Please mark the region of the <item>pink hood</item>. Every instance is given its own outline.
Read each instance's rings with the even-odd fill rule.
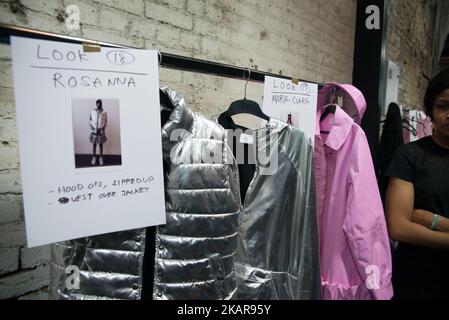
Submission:
[[[330,103],[330,97],[332,88],[336,88],[335,96],[343,96],[343,102],[340,106],[347,113],[351,116],[358,125],[361,125],[361,121],[363,117],[364,113],[366,109],[366,101],[361,91],[352,85],[348,84],[328,83],[319,91],[318,98],[318,110]]]

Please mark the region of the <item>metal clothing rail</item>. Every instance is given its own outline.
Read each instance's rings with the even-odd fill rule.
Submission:
[[[311,81],[294,78],[282,75],[275,74],[247,68],[209,61],[160,52],[161,56],[160,66],[162,67],[179,70],[212,75],[256,82],[263,83],[265,76],[269,76],[286,79],[295,79],[300,81],[318,84],[320,88],[322,84]],[[105,42],[89,40],[81,38],[41,31],[23,27],[5,24],[0,24],[0,42],[10,44],[10,36],[18,36],[46,40],[79,44],[91,44],[103,47],[123,48],[142,49],[134,47]]]

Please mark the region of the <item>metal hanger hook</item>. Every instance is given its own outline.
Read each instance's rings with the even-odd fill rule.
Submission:
[[[248,68],[243,71],[243,79],[246,80],[244,94],[244,99],[246,99],[247,87],[247,85],[251,77],[251,70]],[[248,71],[248,78],[246,78],[245,72]]]
[[[331,90],[331,96],[329,104],[330,102],[330,104],[334,104],[335,95],[337,90],[337,88],[336,87],[332,87]]]
[[[162,55],[159,49],[158,51],[158,57],[159,67],[161,65],[162,61]]]

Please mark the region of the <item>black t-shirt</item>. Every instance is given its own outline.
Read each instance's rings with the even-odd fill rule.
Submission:
[[[255,161],[255,155],[254,144],[244,144],[240,142],[241,133],[252,134],[252,130],[235,124],[227,110],[218,116],[218,123],[228,130],[235,130],[230,134],[228,136],[228,143],[232,148],[233,154],[236,158],[238,165],[240,188],[241,202],[243,203],[250,184],[254,177],[256,168]],[[242,154],[239,156],[237,150],[243,150]],[[240,157],[244,157],[241,160]]]
[[[386,173],[387,176],[394,177],[413,183],[414,187],[414,208],[426,210],[449,218],[449,149],[444,148],[435,143],[431,137],[426,137],[417,141],[403,145],[397,151]],[[447,297],[448,287],[442,288],[449,284],[449,250],[442,250],[419,247],[404,243],[399,243],[397,249],[393,255],[393,281],[396,277],[396,283],[401,283],[407,287],[407,294],[413,296],[412,292],[415,288],[420,298],[433,297],[436,292],[439,298],[444,291]],[[395,288],[400,292],[405,292],[400,288]]]
[[[414,205],[415,209],[424,209],[449,218],[449,149],[444,148],[435,143],[431,137],[426,137],[417,141],[401,146],[398,150],[386,173],[387,176],[392,176],[413,183],[414,187],[415,199]]]

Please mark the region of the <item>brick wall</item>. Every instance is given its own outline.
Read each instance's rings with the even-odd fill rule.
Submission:
[[[390,12],[389,16],[386,57],[396,63],[400,68],[400,76],[398,100],[400,104],[404,104],[412,108],[418,109],[422,109],[424,93],[428,83],[428,79],[432,76],[432,38],[434,30],[435,12],[435,0],[390,0]]]
[[[143,48],[156,48],[166,52],[253,68],[274,73],[288,75],[319,82],[351,82],[356,1],[352,0],[249,0],[245,1],[225,0],[162,0],[154,1],[132,0],[128,1],[114,0],[91,1],[81,0],[18,0],[8,1],[0,0],[0,22],[23,26],[47,31]],[[47,297],[46,289],[49,279],[49,246],[30,249],[26,248],[24,228],[16,129],[10,50],[9,46],[1,44],[0,49],[0,263],[0,299],[9,298],[41,299]],[[244,85],[242,81],[164,69],[160,71],[161,85],[169,85],[183,93],[194,109],[210,116],[227,108],[232,101],[242,97]],[[81,14],[81,29],[74,31],[68,31],[65,24],[65,6],[70,4],[79,6]],[[247,97],[262,103],[263,84],[249,83]]]

